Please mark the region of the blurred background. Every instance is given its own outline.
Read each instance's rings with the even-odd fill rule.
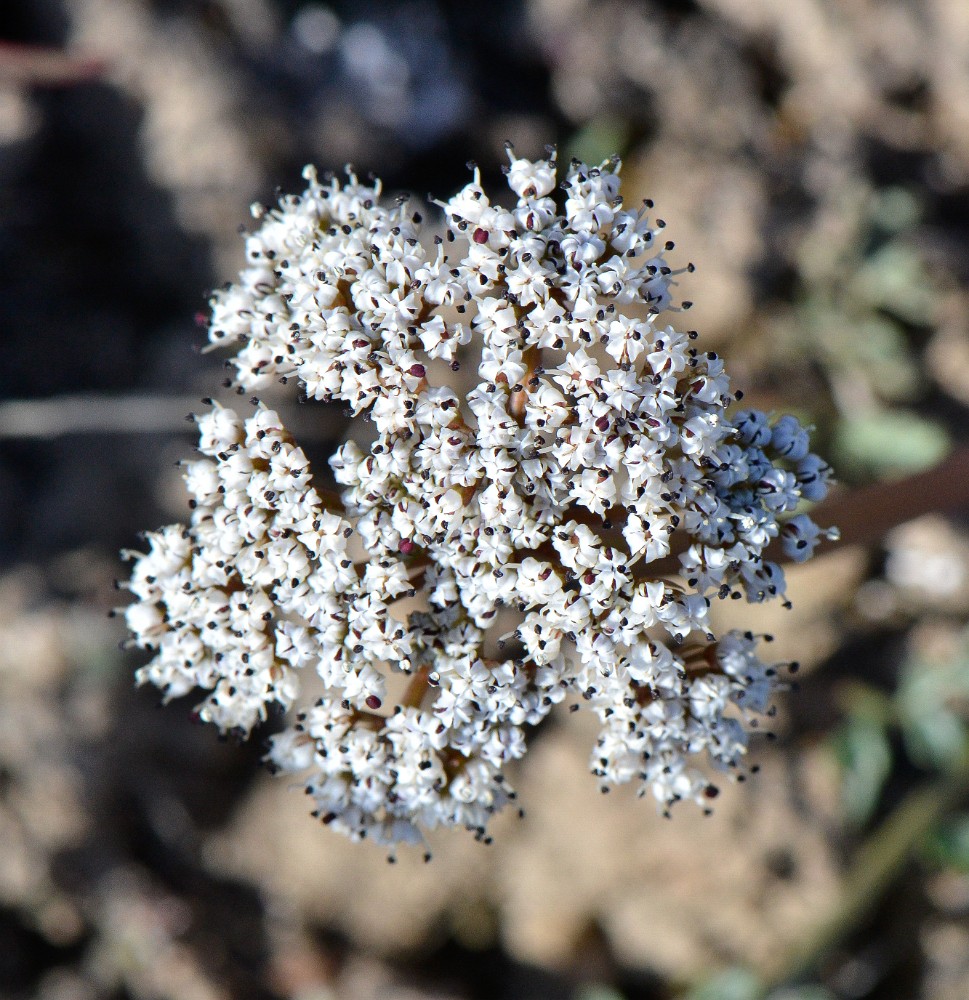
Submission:
[[[0,61],[0,997],[52,1000],[439,998],[806,1000],[969,997],[969,532],[969,293],[969,8],[963,0],[505,0],[484,4],[206,0],[4,0]],[[349,843],[308,819],[305,801],[259,769],[260,739],[236,747],[190,722],[191,698],[157,712],[157,695],[132,688],[137,658],[117,648],[124,630],[109,618],[121,547],[137,547],[137,532],[187,516],[176,462],[195,442],[185,415],[220,384],[222,358],[202,353],[207,293],[238,270],[249,203],[300,189],[303,164],[376,172],[389,190],[448,197],[478,161],[491,189],[500,189],[505,139],[522,155],[541,156],[546,142],[590,161],[622,153],[626,201],[651,196],[684,257],[698,266],[680,292],[697,303],[690,318],[756,407],[793,411],[816,426],[817,446],[838,469],[847,544],[788,575],[794,611],[743,608],[742,622],[777,633],[777,655],[802,661],[800,690],[783,699],[774,742],[756,743],[757,780],[727,791],[712,819],[684,807],[669,823],[628,794],[600,798],[586,768],[593,731],[584,713],[543,726],[515,780],[528,814],[499,820],[488,848],[459,833],[433,838],[433,863]],[[321,460],[345,432],[340,412],[317,406],[296,413],[297,434]]]

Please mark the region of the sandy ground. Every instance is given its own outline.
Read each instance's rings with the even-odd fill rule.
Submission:
[[[931,466],[965,442],[969,391],[969,9],[959,0],[696,0],[509,0],[491,5],[302,3],[294,0],[14,0],[0,60],[0,845],[0,996],[52,999],[575,997],[604,1000],[765,995],[754,979],[796,970],[798,953],[832,917],[843,919],[786,999],[905,997],[957,1000],[969,994],[969,840],[960,785],[876,881],[878,835],[961,757],[969,692],[969,540],[961,479],[914,503],[925,511],[867,546],[848,545],[791,574],[792,612],[764,611],[753,625],[777,633],[778,655],[802,661],[800,690],[783,698],[774,741],[757,743],[758,777],[725,793],[710,819],[684,809],[668,822],[630,795],[600,796],[588,772],[589,720],[563,715],[543,726],[516,777],[527,816],[501,818],[487,847],[459,833],[435,836],[433,863],[349,843],[311,821],[303,798],[259,768],[260,744],[230,745],[190,722],[191,698],[158,712],[152,692],[132,688],[137,658],[118,649],[118,549],[137,545],[137,531],[186,516],[176,462],[193,447],[184,413],[220,384],[221,358],[199,352],[207,291],[238,269],[248,203],[297,186],[304,162],[378,172],[389,189],[446,195],[463,183],[472,157],[496,188],[507,138],[526,156],[551,143],[590,160],[621,152],[627,198],[652,197],[695,274],[683,277],[693,325],[722,354],[751,404],[804,416],[848,489],[883,482],[865,501],[874,523],[891,524],[901,478]],[[313,457],[321,461],[347,430],[338,411],[292,408]],[[867,871],[873,894],[868,909],[849,912]]]

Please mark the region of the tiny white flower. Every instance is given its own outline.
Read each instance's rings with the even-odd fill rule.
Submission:
[[[368,436],[341,445],[329,461],[338,493],[314,483],[311,466],[274,411],[257,404],[247,418],[215,402],[198,421],[200,458],[183,467],[193,507],[190,521],[147,535],[148,553],[135,555],[126,620],[135,644],[154,655],[137,676],[171,698],[202,688],[201,718],[247,733],[275,703],[298,714],[272,741],[271,762],[302,775],[320,821],[356,839],[411,843],[438,825],[465,825],[481,838],[492,816],[514,798],[503,767],[525,754],[527,730],[568,696],[588,704],[602,725],[590,766],[603,787],[636,780],[666,808],[679,799],[703,800],[710,787],[699,764],[741,770],[752,717],[768,709],[778,681],[749,633],[711,634],[711,601],[733,595],[757,602],[784,595],[783,571],[764,551],[779,536],[789,558],[802,559],[833,534],[794,509],[825,494],[831,469],[809,450],[808,433],[794,417],[726,411],[732,397],[722,361],[659,318],[672,303],[674,279],[647,208],[632,212],[622,206],[618,160],[570,166],[561,177],[554,153],[534,163],[509,152],[508,183],[518,202],[511,211],[491,202],[479,175],[442,206],[448,232],[428,247],[421,240],[421,215],[408,200],[384,205],[379,182],[322,180],[308,167],[305,191],[257,214],[239,280],[212,297],[211,342],[233,347],[234,383],[245,393],[289,379],[309,398],[338,403],[372,422]],[[477,382],[463,398],[445,384],[448,364],[477,370]],[[679,574],[665,563],[677,554]]]

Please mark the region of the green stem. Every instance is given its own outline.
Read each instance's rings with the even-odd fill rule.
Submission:
[[[845,879],[841,898],[834,911],[802,942],[765,973],[763,978],[765,993],[782,984],[802,980],[810,975],[831,951],[868,917],[884,894],[901,873],[906,863],[933,827],[969,795],[969,752],[951,771],[926,787],[915,788],[882,823],[856,853]]]

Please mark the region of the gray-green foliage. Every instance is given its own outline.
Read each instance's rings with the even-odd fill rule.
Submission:
[[[943,659],[913,651],[903,662],[896,691],[890,695],[861,684],[851,688],[846,719],[834,738],[833,745],[842,768],[842,791],[844,814],[851,823],[861,825],[873,814],[893,764],[891,737],[894,733],[900,737],[908,758],[920,768],[944,773],[960,765],[969,745],[969,633],[967,629],[953,654]]]
[[[815,984],[796,985],[767,991],[758,976],[746,969],[734,967],[715,974],[694,988],[687,996],[687,1000],[834,1000],[833,995],[823,987]]]
[[[913,406],[925,388],[919,361],[908,335],[911,328],[929,328],[933,323],[940,291],[913,236],[921,211],[914,195],[899,187],[875,190],[855,181],[830,197],[794,257],[802,293],[786,323],[780,324],[783,339],[801,358],[810,357],[828,385],[833,403],[833,454],[841,475],[847,478],[880,478],[918,471],[937,463],[949,449],[949,437],[941,425],[919,414]]]

